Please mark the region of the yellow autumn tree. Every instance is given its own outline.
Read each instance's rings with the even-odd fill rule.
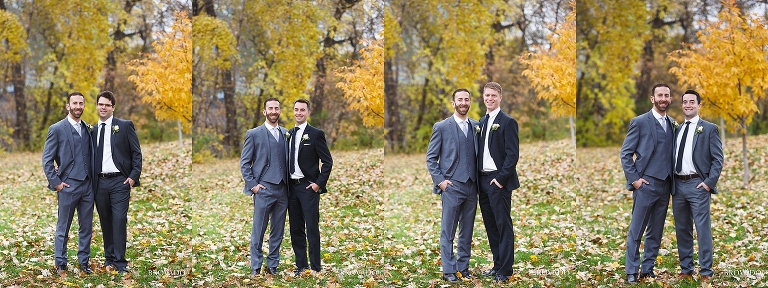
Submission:
[[[181,139],[181,130],[189,131],[192,118],[192,99],[191,94],[192,72],[192,23],[185,12],[176,12],[175,16],[176,20],[172,26],[172,31],[160,33],[158,39],[152,43],[155,52],[149,55],[147,59],[139,59],[133,60],[128,63],[127,67],[137,73],[129,77],[130,81],[134,82],[145,103],[149,103],[154,107],[156,118],[160,120],[177,120],[179,124],[179,135]]]
[[[359,112],[363,121],[364,126],[378,128],[383,126],[384,115],[384,49],[382,41],[377,41],[365,48],[361,49],[362,59],[355,62],[353,66],[341,67],[336,70],[336,75],[344,79],[335,85],[342,90],[351,108]]]
[[[538,47],[532,52],[521,57],[521,61],[529,67],[521,73],[530,79],[537,93],[537,98],[546,100],[551,105],[551,110],[555,115],[568,117],[570,123],[572,142],[575,147],[575,135],[573,118],[576,114],[576,25],[575,1],[573,0],[569,3],[573,10],[567,15],[564,23],[556,23],[557,27],[554,33],[549,35],[550,48]]]
[[[723,1],[723,9],[718,15],[717,21],[705,23],[705,28],[697,34],[701,43],[692,45],[686,50],[678,50],[670,53],[669,58],[680,66],[670,68],[670,72],[677,76],[681,85],[697,89],[703,94],[701,114],[714,117],[723,117],[730,126],[737,128],[742,137],[743,183],[747,188],[750,177],[746,143],[747,129],[755,113],[759,112],[756,102],[765,96],[765,91],[768,87],[768,54],[765,47],[768,47],[768,22],[764,18],[754,15],[743,15],[733,0]]]
[[[23,27],[15,15],[5,10],[0,10],[0,44],[0,64],[12,64],[19,63],[25,50],[27,49],[27,45],[26,41],[27,35]]]

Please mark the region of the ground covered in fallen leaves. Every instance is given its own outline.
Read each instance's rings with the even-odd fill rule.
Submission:
[[[748,188],[742,187],[742,139],[729,138],[724,149],[725,165],[718,183],[719,193],[711,198],[711,214],[714,258],[713,262],[714,278],[703,286],[697,277],[691,281],[677,281],[676,276],[680,272],[671,201],[668,210],[661,247],[655,270],[658,280],[644,282],[650,287],[698,287],[702,286],[727,287],[768,287],[768,259],[765,252],[768,247],[768,220],[765,215],[768,204],[768,135],[749,136],[747,142],[749,163],[753,176]],[[578,240],[578,257],[573,271],[568,271],[577,275],[579,286],[624,286],[624,259],[626,235],[631,216],[632,202],[631,193],[624,188],[626,182],[619,158],[619,147],[602,148],[579,148],[577,154],[576,190],[563,201],[572,202],[572,214],[575,224],[573,232]],[[698,270],[698,247],[695,243],[694,261]]]
[[[132,189],[129,211],[127,254],[131,271],[125,275],[105,271],[99,267],[104,264],[103,239],[95,207],[90,263],[95,273],[87,276],[79,274],[77,259],[77,214],[73,222],[67,247],[69,270],[65,277],[58,277],[54,266],[53,247],[57,208],[56,193],[47,189],[47,182],[42,170],[41,153],[6,154],[0,160],[0,245],[0,287],[87,287],[138,286],[142,287],[167,286],[174,282],[182,282],[189,273],[193,250],[190,245],[190,215],[184,204],[193,200],[189,197],[191,157],[191,142],[187,140],[181,148],[177,142],[142,145],[143,163],[141,186]]]
[[[295,267],[287,218],[284,238],[281,248],[281,258],[278,275],[274,276],[264,274],[254,277],[250,276],[249,246],[253,207],[251,198],[243,194],[243,182],[239,166],[239,159],[218,160],[211,163],[193,165],[193,188],[188,192],[193,200],[188,205],[192,223],[192,239],[189,246],[195,253],[190,265],[192,269],[188,279],[193,286],[206,287],[343,287],[372,285],[382,280],[381,273],[390,256],[385,254],[386,243],[382,237],[382,203],[387,194],[383,187],[382,148],[357,151],[331,151],[334,163],[326,193],[320,199],[320,221],[321,251],[323,270],[319,273],[307,273],[298,277],[292,277]],[[265,238],[264,251],[268,247]]]

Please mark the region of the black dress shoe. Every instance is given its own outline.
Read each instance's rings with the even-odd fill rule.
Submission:
[[[511,277],[511,274],[510,276],[506,276],[498,274],[495,277],[494,281],[501,283],[508,281]]]
[[[651,271],[647,273],[640,273],[639,275],[639,279],[648,278],[656,278],[656,276],[653,271]]]
[[[251,276],[255,276],[260,274],[261,272],[261,268],[256,268],[258,269],[252,269],[251,274]]]
[[[273,275],[277,275],[278,271],[277,267],[268,267],[267,269],[267,273]]]
[[[638,279],[636,274],[627,274],[626,281],[629,284],[636,284],[638,283]]]
[[[497,271],[494,269],[490,269],[492,270],[489,270],[481,274],[482,276],[487,277],[491,277],[496,275]]]
[[[464,270],[459,272],[461,276],[461,278],[471,279],[476,278],[475,276],[471,274],[471,272],[467,269]]]
[[[81,271],[87,275],[89,275],[93,273],[89,265],[81,265],[80,267]]]
[[[448,282],[455,283],[460,281],[456,275],[454,274],[456,273],[444,273],[442,277],[444,280]]]
[[[297,277],[301,275],[303,271],[310,269],[307,267],[301,267],[294,270],[294,277]]]
[[[56,272],[59,274],[63,273],[67,271],[67,265],[62,265],[60,266],[56,266]]]

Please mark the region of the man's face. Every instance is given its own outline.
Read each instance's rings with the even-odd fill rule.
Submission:
[[[277,124],[280,116],[281,111],[280,108],[280,103],[277,101],[269,101],[265,103],[265,108],[263,111],[263,115],[265,115],[267,119],[270,124],[275,125]]]
[[[667,87],[658,87],[654,90],[654,94],[651,98],[652,104],[653,102],[655,109],[656,107],[657,112],[665,113],[668,107],[671,102],[670,89]]]
[[[83,113],[84,109],[84,97],[79,95],[74,95],[69,98],[69,102],[67,103],[66,108],[70,115],[76,120],[80,119]]]
[[[97,104],[98,106],[98,110],[99,118],[103,120],[105,120],[112,116],[114,111],[114,107],[109,99],[108,99],[104,97],[99,97]]]
[[[463,91],[455,93],[452,103],[452,105],[454,109],[459,115],[466,116],[470,107],[471,100],[470,99],[470,94],[467,92]]]
[[[698,111],[701,107],[701,103],[698,103],[696,95],[692,94],[685,94],[682,98],[682,109],[686,119],[690,119],[698,115]]]
[[[484,103],[485,104],[488,111],[494,111],[498,108],[499,108],[502,98],[498,91],[489,88],[485,88],[483,93],[483,97]]]
[[[298,102],[294,104],[294,115],[296,123],[296,125],[300,125],[306,122],[309,115],[309,111],[306,103]]]

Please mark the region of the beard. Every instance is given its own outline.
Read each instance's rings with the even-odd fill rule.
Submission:
[[[658,100],[654,102],[654,107],[656,107],[658,111],[663,112],[665,112],[667,109],[670,103],[669,101],[659,100]]]
[[[468,113],[469,107],[469,105],[456,105],[455,107],[455,111],[459,113],[460,115],[464,116]]]
[[[277,123],[279,119],[280,114],[278,113],[271,113],[266,115],[267,119],[270,123]]]
[[[79,119],[82,115],[84,110],[83,108],[70,108],[69,113],[73,116]]]

